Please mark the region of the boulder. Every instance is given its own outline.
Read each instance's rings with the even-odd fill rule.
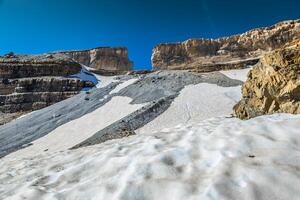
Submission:
[[[276,113],[285,113],[300,114],[300,40],[295,40],[282,48],[271,52],[265,55],[257,65],[249,72],[248,77],[242,88],[242,100],[238,104],[234,106],[234,111],[237,117],[243,119],[247,119],[261,115]]]

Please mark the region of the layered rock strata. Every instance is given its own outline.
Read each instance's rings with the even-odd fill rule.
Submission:
[[[289,45],[265,55],[257,65],[249,72],[247,81],[245,83],[242,88],[243,99],[234,107],[235,114],[242,119],[247,119],[261,115],[283,112],[285,113],[300,114],[300,40],[296,40]]]
[[[14,80],[7,84],[0,84],[0,93],[3,95],[0,95],[0,111],[6,113],[12,113],[22,111],[22,112],[40,109],[42,108],[63,100],[72,96],[79,93],[83,87],[91,87],[94,85],[90,82],[86,82],[76,79],[63,78],[53,77],[44,77],[42,78],[28,78],[24,79]],[[1,89],[4,88],[4,90]]]
[[[292,41],[300,37],[300,20],[293,20],[281,22],[270,27],[254,29],[239,35],[237,35],[215,39],[190,39],[186,41],[177,43],[165,43],[157,45],[153,50],[152,57],[152,64],[155,70],[166,69],[193,69],[200,72],[203,71],[205,72],[226,69],[230,69],[243,68],[250,64],[257,63],[260,57],[265,53],[282,47],[287,43]]]
[[[0,57],[0,125],[8,122],[21,115],[34,110],[40,109],[58,102],[77,94],[84,88],[94,86],[94,84],[88,81],[84,81],[74,78],[67,78],[67,76],[79,73],[81,69],[81,65],[65,56],[59,55],[52,55],[46,54],[37,56],[25,55],[13,55]]]

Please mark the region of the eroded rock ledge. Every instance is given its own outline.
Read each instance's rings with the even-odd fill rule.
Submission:
[[[158,70],[163,69],[193,69],[199,72],[216,71],[214,70],[228,69],[243,68],[250,64],[254,64],[258,62],[260,57],[266,52],[282,47],[287,43],[292,41],[300,37],[300,20],[293,20],[281,22],[270,27],[254,29],[245,33],[238,35],[216,39],[190,39],[186,41],[177,43],[166,43],[157,45],[153,50],[152,57],[152,64],[154,68]]]
[[[300,40],[297,40],[282,48],[265,55],[257,65],[249,72],[247,81],[245,83],[242,88],[243,99],[234,107],[234,111],[237,116],[242,119],[247,119],[261,115],[267,114],[280,113],[280,112],[296,114],[300,114]]]
[[[64,56],[58,55],[51,55],[45,54],[43,55],[35,55],[37,56],[29,55],[18,55],[6,56],[0,57],[0,78],[10,78],[8,79],[15,78],[34,77],[45,76],[65,76],[73,74],[79,73],[81,69],[81,65],[76,62],[71,60]]]

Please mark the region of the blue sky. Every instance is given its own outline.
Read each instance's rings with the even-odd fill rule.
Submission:
[[[214,38],[243,32],[253,28],[271,25],[282,20],[300,18],[300,0],[294,0],[180,0],[0,0],[0,55],[12,51],[18,53],[30,53],[34,54],[57,50],[86,49],[101,46],[128,46],[130,59],[134,61],[136,69],[151,68],[151,52],[154,45],[164,42],[182,41],[189,38]]]

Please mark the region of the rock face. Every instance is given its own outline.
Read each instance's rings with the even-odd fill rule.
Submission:
[[[76,94],[84,87],[90,87],[94,85],[88,82],[84,82],[80,80],[76,79],[61,78],[55,77],[45,77],[43,78],[32,78],[20,79],[14,80],[7,84],[0,84],[0,92],[4,95],[0,95],[0,111],[7,113],[12,113],[22,111],[27,111],[36,110],[50,105],[70,97]],[[3,91],[2,88],[6,88]]]
[[[242,91],[243,98],[234,108],[235,114],[242,119],[247,119],[261,115],[282,112],[286,113],[299,114],[300,112],[300,40],[297,40],[281,49],[276,50],[264,56],[258,64],[249,72],[247,80],[243,86]]]
[[[27,55],[13,55],[5,56],[0,58],[0,125],[6,123],[23,114],[35,110],[40,109],[70,97],[80,92],[84,87],[94,87],[93,83],[73,78],[65,78],[67,76],[79,73],[81,69],[81,65],[69,59],[68,57],[60,55],[52,55],[46,54],[37,56]]]
[[[91,68],[92,68],[92,70],[103,74],[111,72],[111,73],[116,72],[130,71],[133,65],[133,62],[129,60],[128,56],[128,52],[127,48],[117,48],[103,47],[101,48],[97,48],[88,50],[76,51],[65,51],[55,52],[57,53],[69,56],[71,58],[79,63],[87,66]]]
[[[153,67],[158,70],[163,69],[191,69],[202,72],[213,71],[217,70],[241,68],[257,63],[260,57],[266,52],[277,49],[294,40],[300,37],[300,20],[295,20],[293,21],[285,21],[266,28],[260,28],[252,30],[242,34],[229,37],[225,37],[217,39],[190,39],[184,42],[178,43],[170,43],[160,44],[153,49],[152,62]]]

